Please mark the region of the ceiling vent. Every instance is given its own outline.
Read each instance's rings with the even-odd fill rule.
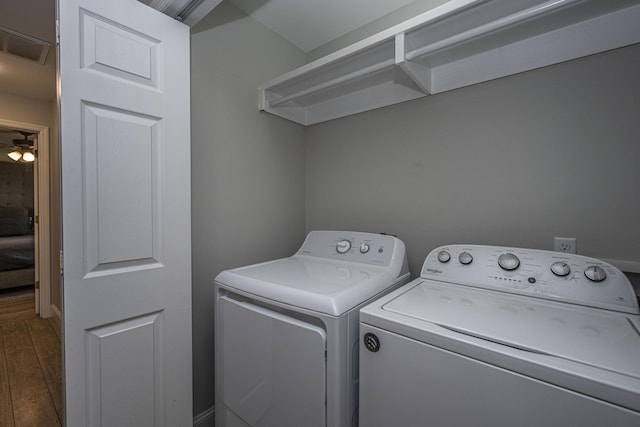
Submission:
[[[20,33],[6,28],[0,27],[0,52],[2,52],[21,57],[28,60],[36,62],[44,65],[52,45],[49,43]]]

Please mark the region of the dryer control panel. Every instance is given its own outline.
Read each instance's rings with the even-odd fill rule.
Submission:
[[[391,235],[360,232],[323,230],[310,232],[296,255],[300,255],[324,258],[349,262],[361,263],[369,265],[375,265],[403,272],[408,270],[406,263],[405,245],[402,241]]]
[[[425,260],[420,277],[451,283],[529,296],[630,313],[639,314],[637,297],[629,280],[620,270],[606,262],[580,255],[531,249],[476,245],[448,245],[434,249]]]

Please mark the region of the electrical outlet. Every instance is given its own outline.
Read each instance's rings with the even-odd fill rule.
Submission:
[[[577,238],[558,237],[554,237],[554,250],[560,252],[577,254]]]

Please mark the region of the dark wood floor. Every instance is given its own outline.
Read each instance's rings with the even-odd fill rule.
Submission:
[[[34,297],[28,297],[0,302],[0,427],[53,427],[62,425],[61,354],[59,329],[53,318],[47,319],[39,318],[34,312]]]

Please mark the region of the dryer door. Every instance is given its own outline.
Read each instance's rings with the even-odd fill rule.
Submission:
[[[237,301],[222,295],[219,299],[219,318],[223,322],[218,344],[222,346],[221,376],[216,379],[222,382],[223,415],[228,425],[267,426],[325,426],[326,333],[323,329],[291,317],[245,302]]]

